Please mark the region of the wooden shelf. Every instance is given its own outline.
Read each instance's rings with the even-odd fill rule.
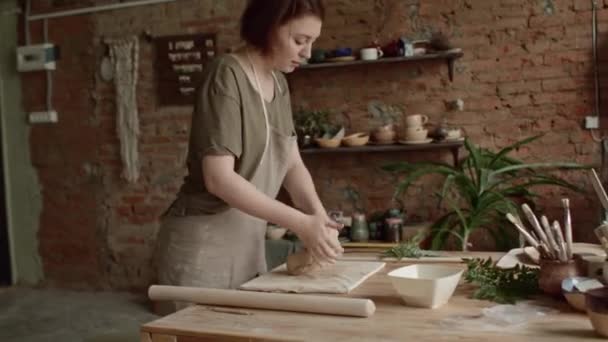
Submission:
[[[379,145],[367,145],[356,147],[317,148],[317,147],[299,149],[301,154],[320,154],[343,153],[354,153],[377,152],[388,152],[411,151],[433,150],[440,149],[447,149],[451,150],[454,160],[454,165],[458,164],[458,154],[460,148],[464,145],[464,141],[452,141],[448,142],[434,142],[426,144],[419,144],[413,145],[401,144]]]
[[[418,61],[431,60],[446,60],[448,64],[448,68],[450,81],[453,81],[454,67],[454,61],[463,56],[462,50],[458,48],[442,52],[433,53],[422,55],[407,57],[388,57],[375,60],[359,60],[340,62],[314,63],[303,65],[298,68],[302,70],[311,69],[329,68],[353,66],[374,64],[397,63]]]
[[[379,241],[372,240],[368,242],[345,242],[341,243],[341,246],[345,248],[386,248],[386,249],[397,246],[398,244],[399,243],[395,243]]]

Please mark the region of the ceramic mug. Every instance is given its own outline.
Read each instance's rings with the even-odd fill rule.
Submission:
[[[376,60],[384,55],[381,49],[377,48],[373,47],[375,48],[364,48],[360,50],[360,56],[362,60]]]
[[[428,130],[425,129],[415,130],[406,129],[404,137],[406,141],[421,141],[426,139],[428,134]]]
[[[405,127],[405,130],[404,130],[406,134],[409,132],[413,133],[425,130],[423,126],[421,125],[419,126],[409,126]]]
[[[420,114],[412,114],[414,115],[410,115],[406,116],[405,121],[407,127],[418,127],[423,125],[427,123],[428,121],[428,116]]]

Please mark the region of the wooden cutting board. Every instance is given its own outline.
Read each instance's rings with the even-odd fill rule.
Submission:
[[[311,275],[303,275],[293,276],[288,274],[284,263],[271,271],[252,280],[240,286],[240,290],[245,290],[269,292],[315,293],[347,294],[385,266],[385,262],[361,261],[338,261],[333,265],[329,266]]]

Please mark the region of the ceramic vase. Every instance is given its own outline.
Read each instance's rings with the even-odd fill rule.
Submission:
[[[573,260],[570,260],[566,262],[562,262],[557,260],[550,260],[540,259],[539,284],[539,288],[547,294],[554,296],[561,296],[562,292],[561,284],[564,279],[571,277],[581,276],[584,275],[579,263]]]
[[[367,242],[369,239],[369,231],[365,217],[365,215],[361,213],[354,213],[352,224],[350,230],[350,237],[352,241],[359,242]]]

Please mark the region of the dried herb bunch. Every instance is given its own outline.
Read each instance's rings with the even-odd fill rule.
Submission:
[[[520,299],[526,299],[531,296],[539,293],[538,282],[538,270],[521,265],[508,269],[503,269],[496,266],[491,258],[485,260],[477,258],[472,259],[463,259],[467,266],[464,278],[467,283],[471,283],[480,287],[473,293],[473,298],[493,301],[499,303],[514,303]]]
[[[400,244],[385,251],[381,255],[381,257],[391,257],[396,258],[400,260],[404,258],[416,258],[416,259],[427,256],[436,256],[434,253],[424,250],[419,247],[420,242],[424,239],[425,234],[419,233],[411,239]]]

